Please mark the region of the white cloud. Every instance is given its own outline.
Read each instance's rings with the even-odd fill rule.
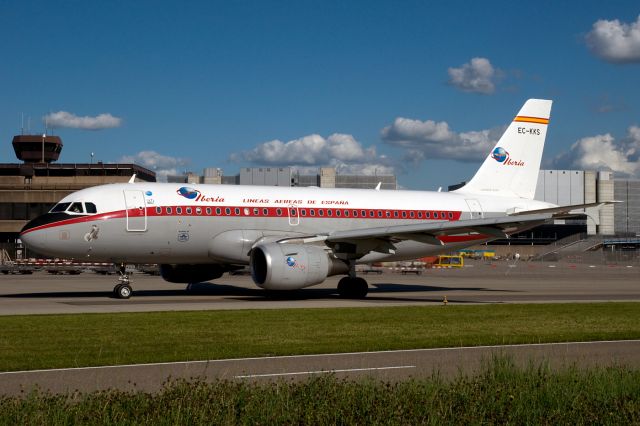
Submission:
[[[391,126],[385,127],[382,131],[383,139],[396,141],[422,139],[436,142],[450,140],[454,135],[449,128],[449,125],[445,122],[436,122],[431,120],[423,121],[397,117]]]
[[[504,132],[507,127],[499,127],[485,130],[457,133],[451,130],[447,122],[423,121],[397,117],[393,124],[382,129],[381,136],[386,143],[406,149],[405,158],[414,162],[419,162],[426,158],[450,159],[467,162],[483,160],[496,143]]]
[[[75,128],[87,130],[97,130],[120,127],[122,123],[122,119],[114,116],[108,113],[104,113],[94,117],[87,116],[81,117],[65,111],[57,111],[49,114],[43,117],[43,120],[49,128]]]
[[[182,170],[178,169],[185,166],[190,162],[187,159],[171,157],[162,155],[154,151],[142,151],[134,155],[123,156],[117,161],[123,163],[135,163],[147,168],[155,172],[158,181],[166,181],[167,175],[177,175],[182,174]]]
[[[640,14],[637,20],[631,24],[623,23],[618,20],[599,20],[593,24],[592,30],[585,37],[587,45],[594,54],[606,61],[616,63],[627,63],[640,62]]]
[[[469,63],[464,64],[459,68],[448,68],[449,84],[463,91],[468,92],[484,94],[492,94],[495,90],[495,80],[500,73],[498,69],[494,69],[489,60],[485,58],[478,57],[472,58]]]
[[[352,135],[335,133],[326,138],[316,134],[306,136],[286,142],[275,140],[263,143],[252,149],[231,155],[231,160],[237,162],[247,162],[257,165],[288,166],[297,168],[300,172],[319,167],[335,167],[339,173],[353,174],[357,173],[370,174],[377,174],[393,173],[393,168],[386,157],[377,155],[375,147],[364,148]]]
[[[613,136],[609,134],[591,136],[580,139],[573,144],[568,152],[558,155],[552,162],[553,167],[597,170],[602,169],[611,170],[622,175],[640,177],[640,126],[630,126],[626,137],[617,142]]]

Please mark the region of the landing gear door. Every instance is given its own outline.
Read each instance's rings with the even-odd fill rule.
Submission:
[[[137,190],[124,190],[124,194],[126,211],[126,230],[130,232],[145,232],[147,229],[147,224],[146,205],[143,191]]]
[[[465,200],[469,208],[470,215],[470,219],[480,219],[484,217],[484,213],[483,213],[481,205],[478,200],[472,199],[467,199]]]

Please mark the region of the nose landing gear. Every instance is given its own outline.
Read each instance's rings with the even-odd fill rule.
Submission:
[[[129,299],[133,292],[132,288],[130,284],[130,280],[129,275],[126,270],[126,266],[123,262],[117,266],[120,275],[118,284],[114,287],[113,292],[114,297],[120,299]]]

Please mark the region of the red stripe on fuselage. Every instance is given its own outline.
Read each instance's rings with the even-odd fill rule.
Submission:
[[[417,221],[441,220],[450,221],[456,221],[460,219],[462,212],[458,211],[438,210],[411,210],[377,209],[336,208],[282,207],[216,206],[194,206],[182,205],[180,206],[146,207],[145,212],[137,208],[90,215],[83,215],[41,225],[27,230],[22,235],[35,231],[61,226],[97,221],[130,217],[135,218],[146,217],[178,217],[182,216],[203,217],[236,217],[259,218],[300,218],[304,220],[321,219],[332,219],[387,220],[402,221],[406,220]]]

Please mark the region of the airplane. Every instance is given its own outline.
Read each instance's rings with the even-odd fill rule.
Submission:
[[[356,274],[355,264],[412,259],[444,253],[502,238],[537,226],[557,217],[565,217],[576,209],[598,206],[602,203],[561,206],[534,200],[534,196],[552,104],[550,100],[528,99],[471,180],[459,189],[449,192],[365,189],[218,185],[135,182],[135,174],[128,183],[100,185],[75,192],[65,197],[47,213],[28,222],[21,231],[20,238],[27,247],[43,255],[87,261],[112,262],[119,266],[120,277],[113,290],[114,297],[128,299],[133,292],[126,265],[136,263],[159,263],[162,278],[173,283],[196,283],[220,278],[225,273],[249,266],[254,283],[265,290],[294,290],[320,284],[329,276],[346,275],[338,283],[338,294],[345,298],[365,298],[368,291],[368,283]]]

